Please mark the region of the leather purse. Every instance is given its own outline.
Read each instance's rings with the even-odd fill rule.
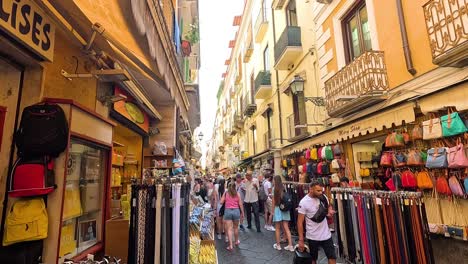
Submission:
[[[405,143],[404,138],[402,134],[397,132],[392,132],[392,133],[387,135],[385,142],[385,146],[388,147],[392,148],[393,147],[400,147],[405,146]]]
[[[414,126],[412,130],[411,137],[412,135],[412,140],[418,140],[423,139],[423,131],[420,125],[418,124]]]
[[[431,119],[426,121],[423,121],[423,139],[425,140],[434,139],[442,137],[442,128],[441,124],[440,119],[435,117],[436,116],[432,113],[429,115]]]
[[[447,168],[448,166],[447,153],[447,148],[443,147],[440,147],[436,148],[432,148],[427,151],[428,155],[426,163],[426,167],[429,168]]]
[[[385,167],[389,167],[393,166],[393,152],[391,151],[385,151],[384,153],[383,151],[380,160],[380,165]]]
[[[452,175],[449,179],[448,181],[450,189],[454,195],[458,196],[462,196],[462,198],[465,194],[462,187],[460,182],[457,176],[456,175]]]
[[[458,113],[459,112],[453,112],[450,108],[447,115],[441,117],[442,129],[442,134],[445,138],[446,137],[452,136],[464,133],[468,131],[463,121],[460,117]]]
[[[416,188],[417,186],[417,182],[414,174],[410,170],[406,170],[401,174],[402,186],[404,188]]]
[[[407,165],[410,166],[420,166],[424,165],[424,162],[421,156],[421,152],[418,150],[413,149],[411,150],[410,150],[407,156]]]
[[[441,176],[437,178],[436,185],[436,189],[439,194],[445,195],[449,196],[452,195],[452,192],[450,188],[447,180],[445,176]]]
[[[407,158],[405,154],[401,152],[397,152],[394,156],[394,163],[395,167],[401,167],[406,166],[407,162]]]
[[[417,185],[419,189],[432,189],[433,187],[433,183],[431,178],[428,172],[424,170],[416,173],[416,177]]]
[[[463,142],[462,144],[459,138],[457,141],[457,145],[448,149],[448,167],[451,168],[463,168],[468,167],[468,159],[466,156],[464,147]]]

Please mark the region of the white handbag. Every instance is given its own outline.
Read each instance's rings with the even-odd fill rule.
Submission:
[[[339,170],[340,169],[340,165],[338,160],[337,159],[333,159],[331,163],[332,170],[333,169]]]
[[[331,175],[331,179],[333,183],[338,183],[340,182],[340,178],[338,174],[336,173],[335,173]]]
[[[441,123],[439,118],[434,118],[436,117],[432,114],[430,115],[431,119],[423,122],[423,139],[426,140],[440,138],[442,137],[442,128]]]

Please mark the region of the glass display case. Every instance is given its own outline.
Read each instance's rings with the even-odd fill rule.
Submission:
[[[72,258],[91,247],[102,241],[104,209],[105,179],[107,172],[109,152],[97,145],[84,141],[72,138],[70,146],[68,158],[66,164],[66,175],[64,199],[62,218],[62,223],[60,241],[60,257],[68,258]]]

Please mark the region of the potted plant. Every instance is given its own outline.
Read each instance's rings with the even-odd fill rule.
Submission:
[[[195,23],[189,24],[190,29],[189,30],[185,36],[185,39],[189,41],[192,45],[198,43],[200,39],[199,30],[199,26],[198,21],[193,22]]]

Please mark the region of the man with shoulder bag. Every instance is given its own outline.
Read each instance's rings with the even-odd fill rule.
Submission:
[[[329,264],[336,264],[336,253],[333,240],[328,226],[327,219],[333,216],[335,212],[329,203],[327,198],[323,193],[323,187],[317,182],[312,182],[309,187],[309,193],[300,201],[298,211],[298,221],[297,221],[299,237],[299,251],[304,251],[305,246],[304,233],[306,233],[306,237],[312,258],[312,264],[316,264],[318,256],[318,248],[322,247],[328,259]],[[306,224],[306,227],[304,231],[304,220]]]

